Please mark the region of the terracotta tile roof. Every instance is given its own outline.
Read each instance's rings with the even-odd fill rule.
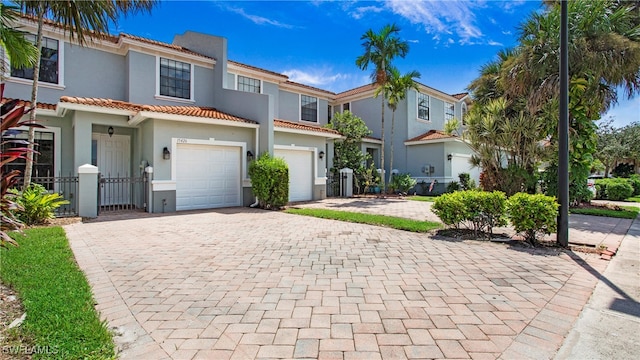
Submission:
[[[274,126],[277,127],[293,129],[327,133],[337,135],[341,135],[335,130],[326,128],[318,126],[304,124],[296,123],[284,120],[274,119]]]
[[[167,48],[181,52],[209,59],[213,59],[213,58],[190,50],[181,46],[176,45],[162,42],[134,35],[124,33],[120,33],[118,38],[128,38],[133,40]]]
[[[463,99],[465,97],[470,94],[467,92],[464,93],[452,94],[453,97],[459,100]]]
[[[227,63],[231,63],[240,67],[267,73],[277,76],[282,77],[285,79],[288,79],[288,76],[272,71],[257,67],[241,63],[231,60],[227,60]]]
[[[148,105],[143,105],[142,110],[169,114],[209,118],[234,121],[257,124],[257,122],[232,115],[220,111],[214,108],[194,106],[170,106]]]
[[[93,106],[105,107],[114,109],[127,110],[135,112],[144,111],[156,112],[160,113],[208,118],[251,123],[256,124],[257,122],[249,120],[222,112],[214,108],[194,106],[174,106],[152,105],[140,105],[118,100],[95,98],[87,98],[63,96],[59,101],[65,102]]]
[[[37,106],[38,109],[51,110],[55,111],[56,109],[56,104],[51,104],[39,102],[38,101]],[[16,105],[16,107],[21,106],[25,106],[23,107],[27,108],[31,106],[31,102],[30,101],[22,100],[20,99]],[[14,100],[15,99],[7,98],[2,98],[0,102],[0,104],[4,104],[10,101]]]
[[[453,135],[449,135],[442,131],[436,130],[429,130],[429,131],[425,133],[408,140],[404,141],[407,142],[428,141],[431,140],[444,139],[453,138],[457,138],[457,136]]]
[[[62,96],[60,99],[61,102],[71,103],[84,105],[104,107],[109,108],[122,110],[126,110],[136,112],[141,110],[143,106],[123,101],[110,99],[98,98],[72,97],[70,96]]]
[[[378,138],[370,136],[365,136],[364,139],[366,139],[380,141],[383,139],[379,138]]]
[[[336,95],[336,99],[339,99],[345,97],[362,93],[372,90],[374,90],[377,86],[373,83],[365,85],[343,92],[339,93]]]
[[[335,95],[335,93],[322,89],[308,85],[303,84],[287,80],[286,83],[289,84],[293,85],[298,86],[312,90],[322,92],[331,95]]]

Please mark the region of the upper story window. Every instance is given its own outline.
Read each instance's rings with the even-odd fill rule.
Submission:
[[[191,99],[191,64],[164,58],[160,58],[160,73],[159,94],[163,96],[167,96],[185,99]]]
[[[343,104],[342,105],[342,109],[343,113],[345,111],[350,111],[350,103],[345,103]]]
[[[418,114],[418,118],[422,120],[429,121],[430,121],[430,113],[429,109],[430,105],[430,97],[427,95],[422,93],[418,93],[417,98]]]
[[[444,115],[445,121],[448,121],[454,118],[454,104],[452,103],[445,102],[445,113]]]
[[[247,92],[261,93],[261,87],[260,80],[239,75],[237,77],[237,90]]]
[[[313,122],[317,122],[318,116],[318,98],[305,95],[301,95],[301,120],[306,121]]]
[[[52,39],[47,37],[43,37],[42,40],[41,57],[38,81],[55,84],[59,84],[59,44],[58,40]],[[13,77],[33,80],[34,74],[34,67],[17,68],[11,67],[11,76]],[[36,40],[35,35],[27,34],[24,38],[35,44]]]
[[[462,125],[466,125],[466,121],[465,119],[467,111],[467,107],[466,103],[463,102],[461,105],[461,113]]]
[[[328,113],[327,111],[328,116],[327,119],[329,124],[331,123],[332,117],[332,106],[330,105],[328,105]]]

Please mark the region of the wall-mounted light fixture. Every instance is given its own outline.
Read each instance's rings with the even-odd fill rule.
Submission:
[[[171,154],[168,148],[166,147],[164,147],[163,152],[163,159],[165,160],[169,160],[171,158]]]
[[[320,159],[322,160],[324,158],[325,154],[325,153],[324,151],[320,151],[319,154],[318,153]]]
[[[450,161],[452,160],[452,154],[448,154],[447,156],[447,160]]]
[[[111,126],[109,126],[108,131],[107,130],[109,137],[112,137],[114,133],[114,128]]]
[[[247,162],[248,160],[249,162],[253,160],[254,159],[254,155],[249,149],[246,154],[247,158]]]

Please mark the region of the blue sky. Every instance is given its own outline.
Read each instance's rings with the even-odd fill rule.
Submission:
[[[517,43],[518,26],[530,13],[541,9],[541,1],[527,0],[495,1],[491,0],[471,1],[446,0],[432,1],[406,0],[356,1],[175,1],[161,1],[151,15],[139,14],[122,19],[112,33],[123,32],[171,43],[174,35],[190,30],[226,37],[228,41],[228,53],[229,59],[289,75],[291,80],[335,92],[341,92],[370,82],[370,71],[363,71],[356,67],[355,59],[363,52],[360,37],[369,29],[378,30],[387,23],[396,23],[401,29],[400,36],[410,44],[410,50],[405,59],[397,59],[395,65],[403,72],[415,69],[421,73],[420,82],[450,94],[464,92],[467,85],[476,77],[481,66],[494,58],[499,49],[511,47]],[[614,116],[616,127],[640,120],[640,96],[629,101],[620,93],[620,103],[602,118]]]

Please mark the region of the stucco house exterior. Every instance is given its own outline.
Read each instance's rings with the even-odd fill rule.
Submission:
[[[38,130],[36,138],[40,153],[34,166],[39,175],[77,174],[79,166],[93,164],[103,177],[133,177],[146,175],[150,178],[144,206],[149,213],[248,205],[255,202],[247,172],[249,162],[265,151],[285,159],[290,167],[290,201],[320,200],[326,196],[326,172],[332,165],[333,142],[341,137],[336,131],[324,128],[333,113],[349,106],[354,113],[364,119],[373,131],[373,137],[363,140],[363,150],[372,154],[379,165],[379,99],[371,99],[371,85],[339,94],[291,81],[284,75],[227,59],[227,42],[226,38],[188,31],[175,37],[170,44],[126,34],[102,37],[82,46],[72,43],[57,25],[49,23],[45,26],[38,98],[37,120],[47,128]],[[462,154],[457,139],[446,141],[416,140],[416,136],[442,127],[445,101],[452,103],[459,118],[468,98],[457,98],[424,86],[425,92],[432,97],[428,123],[420,120],[416,103],[418,94],[409,94],[405,106],[396,112],[396,158],[393,166],[420,178],[423,164],[431,163],[435,170],[428,176],[450,177],[441,160],[449,154]],[[32,69],[14,69],[9,65],[4,75],[5,99],[29,100],[33,75]],[[36,33],[36,23],[27,19],[20,19],[19,24],[24,31]],[[102,196],[102,205],[122,201],[119,197]],[[13,136],[25,137],[27,131]]]
[[[469,163],[473,151],[461,137],[465,127],[462,120],[471,102],[469,95],[465,93],[451,95],[422,84],[418,84],[419,92],[412,89],[407,92],[405,99],[399,103],[395,112],[395,120],[393,140],[394,152],[393,169],[388,168],[391,154],[391,111],[385,104],[385,156],[386,174],[393,170],[399,173],[408,173],[421,184],[415,188],[416,193],[425,193],[433,182],[432,193],[442,193],[449,182],[458,180],[458,173],[467,172],[478,183],[480,171],[478,168],[472,168]],[[381,97],[374,98],[375,85],[369,84],[336,95],[333,108],[334,112],[349,110],[357,116],[363,119],[372,132],[372,137],[381,138]],[[454,134],[448,135],[443,131],[445,123],[452,118],[460,119],[460,128]]]

